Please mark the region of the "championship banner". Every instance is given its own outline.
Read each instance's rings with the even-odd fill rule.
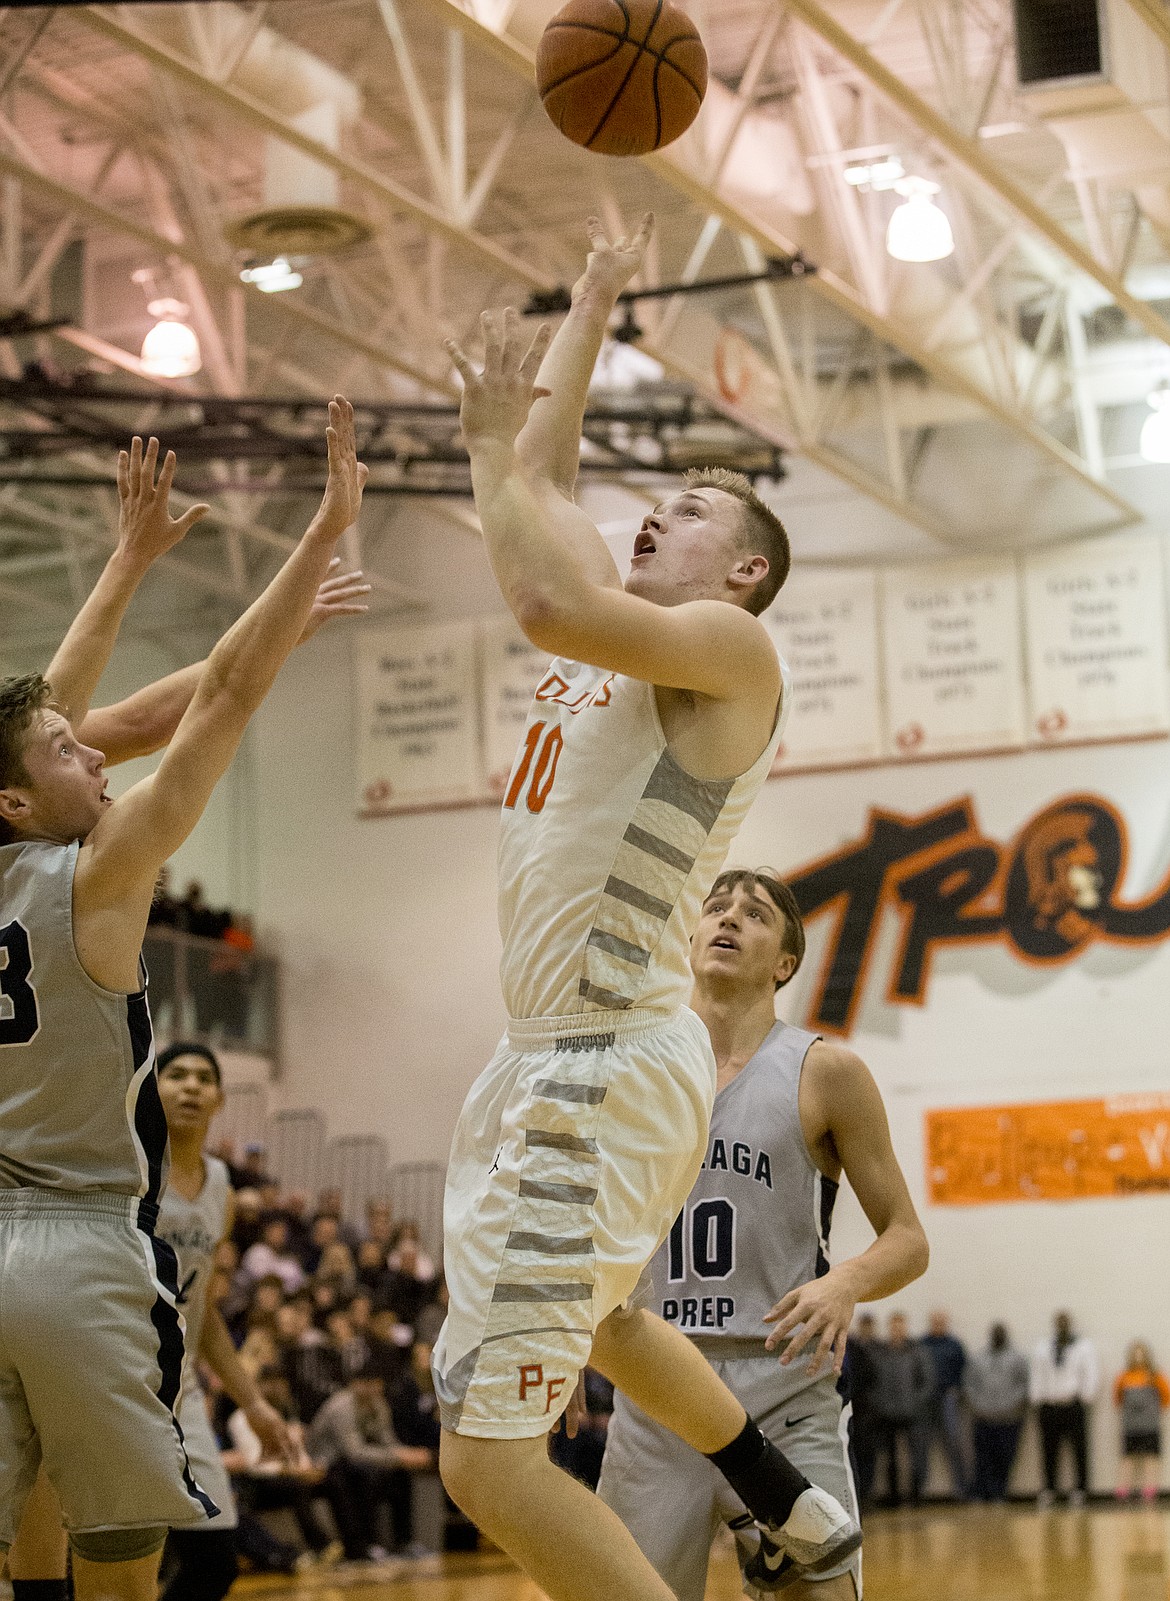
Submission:
[[[502,798],[533,699],[534,692],[548,666],[549,656],[530,643],[509,616],[483,622],[481,637],[484,786],[493,797]]]
[[[872,569],[835,572],[797,569],[762,618],[792,674],[792,705],[773,773],[878,760],[883,753],[880,708],[880,682],[876,578]]]
[[[1030,731],[1033,742],[1045,744],[1170,732],[1164,581],[1160,538],[1140,535],[1099,540],[1028,555],[1024,571],[1030,682]]]
[[[476,624],[469,622],[400,629],[362,637],[357,644],[356,663],[359,726],[357,815],[374,818],[403,811],[472,801],[482,796],[477,707]]]
[[[970,1205],[1033,1200],[1057,1201],[1170,1192],[1170,1094],[1149,1093],[1099,1100],[949,1109],[926,1113],[926,1156],[929,1199],[935,1205]]]
[[[927,567],[891,569],[882,575],[883,619],[890,754],[901,757],[983,751],[1023,745],[1025,737],[1017,573],[1010,558]]]

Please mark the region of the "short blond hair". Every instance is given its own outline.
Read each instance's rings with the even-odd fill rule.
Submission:
[[[745,604],[746,609],[758,616],[771,604],[790,572],[791,552],[787,531],[779,518],[757,494],[748,478],[742,473],[722,467],[692,468],[684,475],[687,488],[714,488],[732,496],[745,507],[745,516],[741,519],[743,548],[762,555],[768,560],[768,572],[755,586]]]

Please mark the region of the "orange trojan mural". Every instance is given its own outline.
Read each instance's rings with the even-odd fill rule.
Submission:
[[[933,953],[939,946],[1003,941],[1019,960],[1038,965],[1063,964],[1078,957],[1092,942],[1148,943],[1170,936],[1170,874],[1142,900],[1123,901],[1120,892],[1128,863],[1125,821],[1111,804],[1096,794],[1076,794],[1055,801],[1029,820],[1006,846],[981,833],[970,796],[915,817],[871,808],[865,836],[788,876],[806,921],[830,913],[835,920],[809,1009],[808,1027],[829,1033],[849,1035],[865,988],[883,912],[892,907],[902,920],[901,936],[886,987],[887,1000],[897,1005],[925,1003]]]

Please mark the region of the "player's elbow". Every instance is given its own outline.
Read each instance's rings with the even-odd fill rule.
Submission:
[[[562,599],[539,585],[527,585],[512,598],[513,613],[523,633],[534,646],[553,655],[572,654],[570,642],[572,618],[572,610]]]
[[[930,1248],[928,1238],[920,1223],[916,1223],[908,1252],[908,1273],[907,1282],[911,1282],[923,1276],[928,1269],[930,1258]]]

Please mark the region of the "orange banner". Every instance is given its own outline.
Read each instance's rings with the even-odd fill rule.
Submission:
[[[926,1155],[929,1198],[935,1205],[969,1205],[1034,1200],[1065,1200],[1170,1192],[1170,1094],[1136,1094],[1109,1099],[944,1109],[926,1113]]]

